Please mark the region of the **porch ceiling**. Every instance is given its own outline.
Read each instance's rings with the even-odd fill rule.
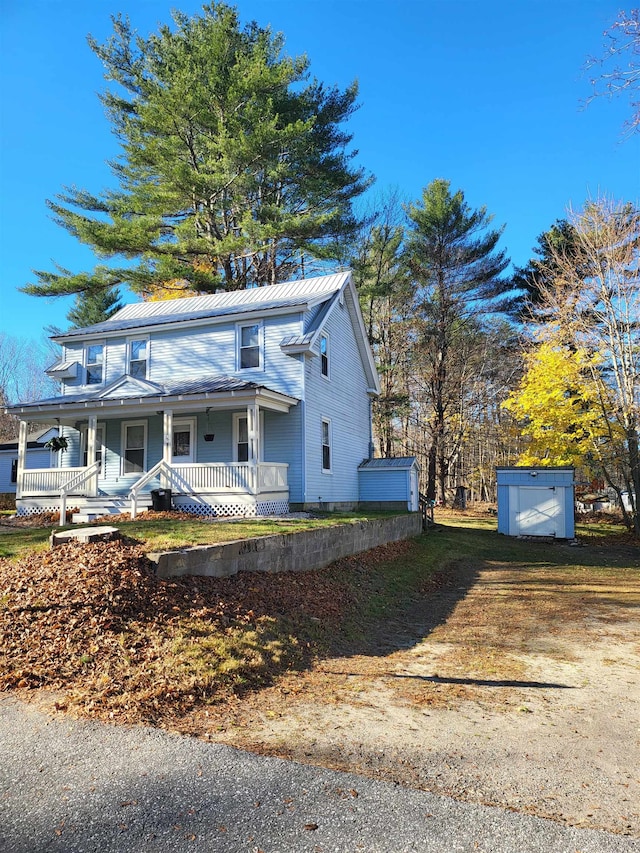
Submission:
[[[106,387],[101,387],[92,392],[51,398],[7,407],[6,411],[32,422],[51,422],[52,418],[64,422],[85,418],[94,413],[100,417],[124,417],[153,415],[165,409],[171,409],[175,412],[195,411],[209,409],[238,409],[255,402],[262,408],[286,413],[298,400],[268,387],[226,376],[200,378],[151,388],[129,382],[132,377],[123,377]]]

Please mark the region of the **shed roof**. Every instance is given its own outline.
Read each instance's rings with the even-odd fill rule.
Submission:
[[[416,456],[409,456],[407,457],[379,458],[364,460],[359,466],[359,470],[373,470],[396,469],[409,469],[413,467],[419,468]]]

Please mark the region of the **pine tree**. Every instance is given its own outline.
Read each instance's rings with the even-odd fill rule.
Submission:
[[[174,13],[174,28],[164,26],[147,38],[136,37],[127,18],[114,17],[114,35],[102,46],[90,37],[89,44],[105,66],[105,77],[116,85],[101,96],[113,129],[121,144],[121,155],[110,165],[119,187],[97,196],[83,189],[70,189],[48,203],[58,223],[101,257],[114,258],[114,266],[97,265],[93,271],[72,274],[58,266],[54,272],[36,271],[37,281],[23,289],[38,296],[104,290],[124,283],[140,294],[155,294],[176,283],[198,293],[268,284],[296,275],[303,257],[327,261],[342,254],[342,243],[354,233],[358,224],[351,204],[371,183],[361,169],[352,167],[351,137],[341,127],[356,109],[357,84],[342,91],[308,79],[308,59],[283,55],[284,37],[254,23],[241,28],[236,10],[223,4],[205,6],[201,17]],[[134,261],[118,267],[118,259]]]
[[[460,415],[460,389],[464,380],[468,349],[480,327],[482,316],[504,310],[509,281],[500,277],[510,262],[504,252],[496,249],[503,229],[490,230],[492,218],[483,207],[474,211],[466,204],[462,190],[452,194],[448,180],[436,179],[426,188],[419,203],[409,206],[408,213],[412,225],[406,245],[406,260],[415,283],[416,331],[416,359],[423,362],[419,373],[424,377],[421,389],[431,408],[427,429],[430,444],[427,460],[427,499],[446,501],[446,482],[450,464],[457,454],[463,438],[463,420]]]
[[[67,318],[76,329],[96,324],[105,321],[115,314],[122,307],[119,291],[110,288],[106,290],[100,290],[96,292],[90,291],[79,293],[76,297],[74,305],[67,314]]]
[[[516,267],[512,280],[512,289],[517,292],[510,305],[510,313],[516,319],[525,322],[537,320],[540,306],[544,300],[543,292],[552,285],[560,272],[556,258],[564,258],[568,263],[576,265],[578,261],[577,239],[574,227],[565,219],[558,219],[549,229],[538,236],[536,245],[533,250],[535,256],[525,267]]]

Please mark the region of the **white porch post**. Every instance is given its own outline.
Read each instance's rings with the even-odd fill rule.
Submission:
[[[96,461],[97,415],[91,415],[88,417],[87,438],[87,467],[92,466]],[[97,472],[92,478],[89,487],[89,494],[94,497],[97,496],[97,487],[98,477]]]
[[[22,497],[23,474],[25,469],[26,461],[27,437],[28,425],[26,421],[21,420],[19,426],[18,455],[16,481],[16,500]]]
[[[173,410],[164,410],[163,417],[163,461],[166,465],[171,466],[173,455]],[[163,488],[167,488],[167,478],[164,472],[161,476],[161,483]]]
[[[255,401],[247,406],[247,412],[248,441],[249,449],[249,461],[251,465],[252,475],[252,490],[253,494],[257,494],[258,488],[258,472],[257,467],[260,457],[260,451],[259,406]]]

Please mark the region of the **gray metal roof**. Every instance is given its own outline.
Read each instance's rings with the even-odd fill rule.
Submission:
[[[368,469],[368,470],[375,469],[408,469],[415,465],[419,467],[415,456],[405,457],[380,458],[364,460],[359,466],[359,470]]]
[[[73,329],[55,336],[59,340],[134,329],[166,324],[273,310],[279,308],[302,308],[312,301],[328,299],[343,287],[350,275],[349,271],[336,274],[243,290],[153,302],[140,302],[126,305],[107,321],[86,327]]]
[[[126,399],[134,397],[138,399],[187,395],[198,395],[210,393],[227,393],[235,391],[255,390],[261,388],[272,391],[266,385],[222,375],[216,376],[206,376],[178,382],[158,385],[156,389],[146,390],[142,388],[137,392],[123,389],[121,394],[116,387],[112,396],[104,393],[105,388],[99,388],[95,391],[49,398],[8,408],[20,408],[25,409],[46,406],[67,406],[75,404],[82,404],[107,399]]]

